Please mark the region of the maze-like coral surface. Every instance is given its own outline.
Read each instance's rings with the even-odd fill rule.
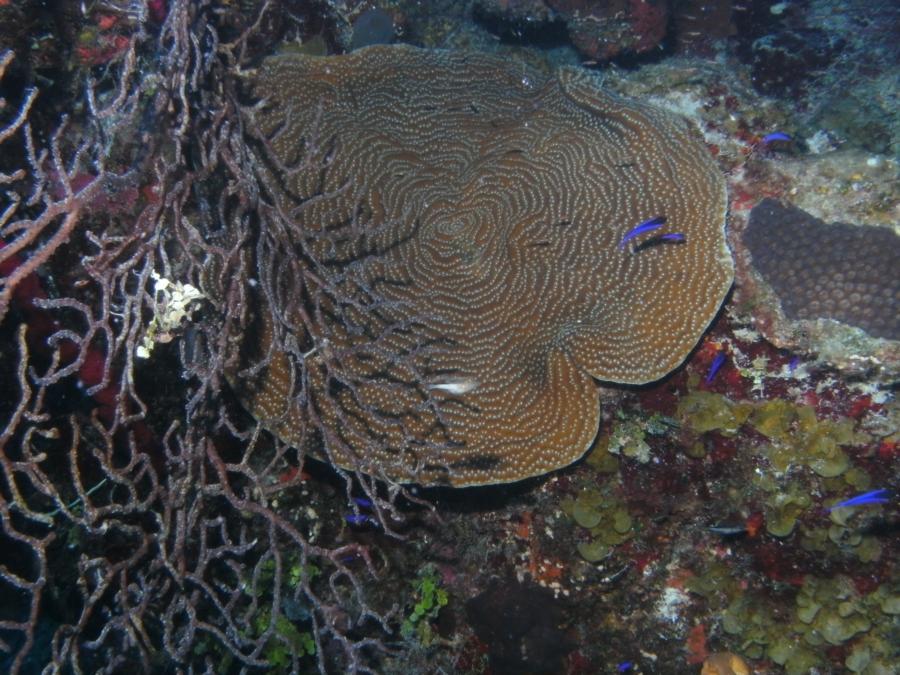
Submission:
[[[519,64],[478,53],[432,51],[403,47],[373,47],[345,56],[322,59],[288,56],[268,60],[256,79],[256,91],[266,102],[256,115],[274,157],[268,184],[285,186],[279,200],[282,216],[304,237],[317,237],[318,275],[334,273],[335,298],[321,302],[320,283],[301,270],[304,286],[282,271],[297,260],[275,259],[266,267],[282,277],[271,285],[288,331],[310,349],[311,386],[324,392],[316,359],[342,356],[323,364],[344,383],[335,396],[318,396],[322,427],[339,431],[344,447],[363,449],[374,470],[422,481],[463,485],[513,481],[561,467],[578,458],[592,442],[599,422],[597,379],[638,384],[661,378],[682,362],[715,314],[732,280],[732,261],[724,241],[725,187],[709,153],[685,121],[650,106],[609,96],[584,72],[566,68],[549,77]],[[290,370],[276,358],[247,405],[259,417],[274,420],[289,410]],[[316,337],[292,317],[292,305],[306,292],[309,316],[322,316],[329,349],[317,351]],[[666,229],[624,245],[623,238],[639,223],[665,215]],[[269,424],[296,444],[303,415],[297,410],[286,423]],[[353,302],[359,314],[338,322],[335,308]],[[377,311],[366,311],[360,295],[379,296]],[[423,389],[439,410],[425,413]],[[450,439],[437,439],[443,427]]]

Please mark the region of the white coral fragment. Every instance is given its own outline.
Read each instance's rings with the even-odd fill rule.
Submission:
[[[154,288],[154,303],[153,307],[154,315],[149,324],[140,345],[136,348],[135,353],[138,358],[149,358],[155,343],[168,343],[174,338],[174,334],[184,319],[190,319],[190,314],[193,308],[189,305],[206,297],[196,287],[177,281],[173,282],[153,271],[152,276],[155,281]]]

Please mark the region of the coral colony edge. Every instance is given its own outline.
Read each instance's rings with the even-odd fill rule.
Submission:
[[[658,379],[683,361],[715,314],[732,280],[732,262],[725,243],[725,187],[711,156],[685,122],[651,107],[605,95],[591,76],[571,69],[546,75],[476,52],[433,51],[399,45],[366,47],[347,55],[326,58],[294,54],[267,59],[254,77],[254,93],[261,102],[247,115],[270,159],[258,161],[280,222],[290,224],[311,250],[296,262],[273,250],[258,267],[268,271],[257,306],[273,301],[286,309],[263,308],[255,318],[263,338],[244,351],[252,375],[239,377],[247,362],[238,361],[233,379],[254,416],[288,443],[299,447],[309,438],[310,411],[325,435],[327,459],[340,465],[405,481],[463,486],[516,481],[570,464],[591,446],[599,425],[599,398],[595,378],[636,385]],[[622,245],[628,228],[662,212],[686,239],[673,246]],[[299,378],[305,395],[293,395]]]
[[[96,3],[0,0],[0,526],[0,673],[373,673],[420,674],[893,673],[900,622],[897,528],[900,348],[900,117],[894,105],[900,49],[888,27],[900,21],[894,6],[851,0],[852,28],[829,1],[748,3],[693,0],[480,0],[421,3],[410,0],[108,0]]]

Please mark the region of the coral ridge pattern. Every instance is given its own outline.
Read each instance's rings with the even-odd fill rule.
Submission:
[[[420,49],[407,46],[373,46],[342,56],[281,55],[267,59],[253,78],[253,92],[260,102],[250,112],[272,157],[260,167],[280,190],[277,207],[293,228],[315,234],[315,266],[342,273],[332,285],[345,284],[348,305],[356,294],[379,301],[340,311],[356,325],[327,324],[339,309],[315,304],[314,279],[275,290],[288,306],[260,311],[285,321],[262,320],[260,354],[289,341],[310,347],[305,364],[317,422],[336,436],[324,445],[332,461],[404,481],[461,486],[517,481],[571,464],[591,446],[599,426],[598,381],[635,384],[657,380],[681,364],[715,315],[733,279],[733,263],[725,241],[726,195],[724,180],[699,137],[686,121],[654,107],[605,94],[593,76],[569,67],[548,76],[527,66],[484,54]],[[282,439],[296,445],[307,439],[309,407],[298,402],[296,364],[276,354],[241,394],[247,408]],[[684,236],[619,246],[624,236],[640,222],[665,214],[668,230]],[[291,328],[307,324],[290,317],[304,311],[325,317],[327,337]],[[322,375],[316,360],[340,354],[341,375]],[[363,359],[357,347],[368,339],[370,347]]]

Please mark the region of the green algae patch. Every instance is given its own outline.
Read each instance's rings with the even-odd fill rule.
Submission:
[[[620,467],[618,457],[608,451],[609,441],[609,436],[600,438],[595,446],[594,451],[590,453],[586,461],[587,464],[597,471],[604,474],[613,474],[618,472]]]
[[[855,515],[856,509],[853,507],[832,507],[829,512],[829,518],[833,524],[842,528],[846,528],[851,517]],[[838,503],[842,500],[837,500],[836,503]]]
[[[772,640],[771,632],[776,623],[773,615],[768,606],[755,598],[743,596],[730,603],[723,613],[721,626],[726,633],[736,636],[740,641],[742,654],[751,659],[760,659],[766,654],[766,649]]]
[[[831,525],[828,530],[829,539],[837,546],[843,548],[850,548],[858,546],[862,542],[862,537],[861,533],[853,529],[837,525]]]
[[[851,467],[849,458],[843,448],[849,445],[862,445],[872,440],[867,434],[854,432],[854,421],[849,419],[829,420],[817,420],[810,406],[799,406],[794,412],[789,403],[782,401],[771,401],[759,405],[751,416],[749,423],[772,443],[764,448],[763,453],[775,470],[784,473],[797,464],[803,464],[820,477],[830,479],[852,472],[844,478],[845,483],[862,489],[870,484],[871,480],[865,472],[860,469]]]
[[[820,610],[822,605],[810,599],[801,596],[798,600],[797,617],[800,621],[807,624],[811,624]]]
[[[857,525],[865,512],[853,507],[837,507],[830,510],[829,517],[831,523],[826,532],[828,539],[844,553],[856,556],[860,562],[867,563],[880,560],[883,552],[882,544],[877,536],[867,533]]]
[[[774,536],[784,538],[790,535],[793,531],[797,523],[797,519],[805,509],[805,507],[795,502],[790,501],[779,505],[767,513],[765,521],[767,531]]]
[[[632,529],[632,519],[628,512],[623,509],[617,509],[613,514],[612,525],[615,532],[621,535],[629,533]]]
[[[833,654],[840,654],[848,671],[874,675],[887,675],[894,672],[896,618],[900,613],[900,593],[895,585],[886,583],[868,594],[862,594],[848,576],[818,577],[808,574],[794,596],[793,607],[785,594],[770,595],[741,587],[734,575],[734,569],[720,561],[713,561],[684,582],[687,590],[704,598],[711,612],[720,617],[719,627],[726,642],[748,659],[768,659],[779,666],[778,671],[791,675],[806,675],[817,670],[831,672]],[[819,528],[816,539],[822,545],[824,528]]]
[[[829,541],[828,528],[821,528],[804,529],[800,540],[800,544],[803,549],[807,551],[821,553],[825,552],[829,548],[828,543]]]
[[[792,638],[783,636],[777,638],[768,648],[766,654],[772,661],[784,668],[785,672],[791,675],[806,675],[822,664],[821,658],[812,650],[795,642]]]
[[[426,647],[432,644],[437,637],[432,626],[432,622],[436,621],[440,612],[449,602],[449,596],[447,592],[442,586],[440,576],[434,564],[428,563],[418,572],[417,579],[412,582],[413,593],[409,602],[412,608],[401,624],[400,633],[405,640],[416,642]]]
[[[797,459],[794,448],[787,445],[777,444],[765,446],[762,450],[761,454],[767,458],[774,469],[781,473],[787,472],[795,463]]]
[[[814,407],[809,405],[800,405],[796,407],[797,429],[803,433],[808,433],[818,424],[818,420],[816,416]]]
[[[867,490],[871,487],[872,483],[871,477],[864,470],[857,467],[853,467],[844,473],[843,478],[846,484],[854,488],[859,491],[863,491]]]
[[[801,433],[799,447],[807,457],[807,465],[817,474],[825,478],[831,478],[841,475],[849,469],[849,459],[841,446],[865,444],[871,440],[868,434],[855,432],[853,420],[845,418],[837,420],[821,420],[809,428],[805,433]],[[859,475],[855,473],[854,478],[859,480]]]
[[[688,577],[684,582],[685,589],[702,597],[714,607],[720,607],[720,603],[724,601],[729,602],[744,595],[744,591],[741,587],[740,580],[734,576],[734,569],[720,561],[709,561],[704,572]]]
[[[572,517],[578,525],[584,528],[589,529],[598,525],[603,517],[603,498],[601,493],[592,491],[585,491],[576,499],[572,508]]]
[[[810,457],[808,464],[813,471],[823,477],[834,477],[842,474],[849,468],[849,459],[839,446],[848,443],[853,436],[848,437],[844,434],[837,434],[836,425],[828,423],[820,423],[809,435],[805,440],[805,451]]]
[[[685,582],[685,589],[704,598],[711,612],[721,617],[719,627],[727,643],[748,659],[768,659],[788,675],[808,675],[811,671],[832,672],[834,655],[839,654],[848,672],[870,675],[885,675],[896,672],[894,667],[897,618],[900,613],[900,594],[895,584],[886,583],[867,594],[862,594],[849,576],[818,577],[808,574],[794,596],[793,607],[784,594],[770,595],[741,587],[737,582],[732,568],[716,560]],[[829,546],[825,528],[818,528],[802,535],[805,546],[817,549]],[[793,499],[800,496],[800,489],[786,496],[784,504],[794,504]]]
[[[756,490],[768,493],[764,501],[765,526],[768,533],[779,538],[785,538],[792,534],[796,527],[801,516],[813,505],[808,486],[800,481],[774,476],[764,473],[759,473],[753,480]]]
[[[852,673],[861,673],[865,671],[871,662],[871,652],[866,645],[856,645],[845,660],[845,665]]]
[[[815,647],[825,643],[837,646],[843,644],[858,634],[869,631],[872,624],[866,613],[866,608],[850,579],[841,574],[831,579],[821,579],[814,577],[807,577],[797,597],[797,617],[809,626],[804,635],[804,640]],[[810,621],[803,621],[810,608],[815,606],[819,607]]]
[[[701,442],[698,441],[684,448],[684,454],[691,459],[703,459],[708,454],[705,445]]]
[[[682,424],[697,433],[705,433],[711,431],[717,431],[727,434],[733,434],[747,419],[752,411],[752,404],[746,403],[734,403],[726,397],[712,392],[702,391],[692,391],[680,399],[676,413]]]
[[[834,448],[821,455],[813,457],[809,462],[809,466],[814,472],[823,477],[832,477],[840,475],[846,470],[849,464],[849,459],[840,449]]]
[[[875,536],[863,536],[861,542],[854,550],[857,557],[861,562],[866,563],[875,562],[881,559],[882,553],[882,545]]]
[[[763,435],[772,440],[785,441],[790,437],[791,427],[797,415],[794,405],[782,399],[775,399],[758,404],[752,412],[749,419],[751,426]]]
[[[900,614],[900,594],[896,594],[890,595],[885,592],[878,600],[881,611],[886,614],[895,616]]]
[[[611,547],[598,540],[591,540],[584,542],[579,542],[576,547],[579,554],[582,558],[588,562],[595,563],[607,557],[612,551]]]
[[[626,541],[633,535],[634,523],[624,504],[607,490],[589,488],[582,491],[576,499],[565,502],[562,508],[575,522],[579,526],[589,532],[590,538],[575,545],[579,555],[588,562],[596,562],[608,556],[613,547]]]
[[[871,622],[863,616],[856,614],[844,617],[838,613],[834,614],[823,615],[821,621],[816,622],[816,628],[825,641],[832,645],[841,645],[860,633],[868,631],[871,627]]]
[[[692,390],[680,399],[677,409],[677,416],[684,428],[697,436],[712,432],[733,436],[744,424],[748,425],[767,440],[760,451],[775,471],[785,474],[797,465],[805,465],[821,478],[834,478],[843,475],[851,469],[850,459],[844,450],[846,446],[863,445],[871,441],[870,434],[855,431],[855,421],[849,418],[833,420],[817,418],[815,409],[810,405],[794,403],[783,398],[758,402],[742,401],[735,402],[723,395],[708,391]],[[685,455],[701,460],[706,454],[704,443],[694,437],[685,441]],[[855,486],[867,485],[867,476],[860,470],[856,470],[845,482]]]

